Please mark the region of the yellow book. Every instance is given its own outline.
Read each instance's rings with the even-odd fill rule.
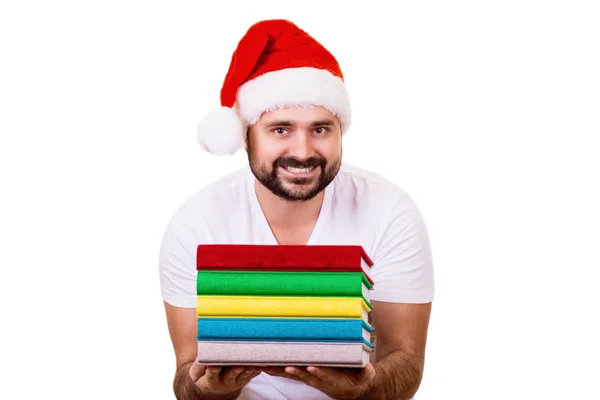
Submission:
[[[197,317],[201,318],[212,317],[294,317],[333,318],[360,318],[368,322],[368,313],[372,310],[361,297],[290,297],[268,296],[197,296]]]

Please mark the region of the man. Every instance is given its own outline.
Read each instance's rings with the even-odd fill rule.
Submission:
[[[239,42],[221,91],[221,107],[204,117],[198,128],[198,139],[205,150],[217,154],[231,154],[244,147],[248,154],[249,167],[231,174],[197,192],[178,208],[166,229],[160,253],[160,278],[168,325],[176,356],[175,392],[178,399],[410,399],[418,389],[423,374],[425,346],[434,287],[431,254],[425,225],[415,204],[405,192],[372,173],[342,164],[342,138],[348,129],[351,117],[350,106],[341,71],[335,58],[317,41],[288,20],[269,20],[254,24]],[[374,261],[371,322],[376,331],[374,362],[361,369],[310,367],[251,368],[247,367],[206,367],[194,362],[197,356],[196,281],[195,256],[200,243],[341,245],[356,244],[362,246]]]

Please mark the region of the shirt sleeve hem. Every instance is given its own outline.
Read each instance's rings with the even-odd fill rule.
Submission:
[[[163,300],[167,303],[171,305],[176,307],[189,308],[196,308],[196,298],[191,299],[187,297],[176,296],[168,294],[163,294]]]
[[[434,290],[418,291],[409,291],[387,290],[383,289],[375,290],[375,289],[369,294],[370,299],[375,301],[397,303],[413,303],[422,304],[432,302],[434,298]]]

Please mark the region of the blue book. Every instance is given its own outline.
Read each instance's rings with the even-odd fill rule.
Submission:
[[[275,342],[279,341],[302,342],[361,342],[372,348],[374,347],[370,341],[370,337],[373,327],[361,319],[321,319],[271,318],[198,318],[198,341],[268,341]]]

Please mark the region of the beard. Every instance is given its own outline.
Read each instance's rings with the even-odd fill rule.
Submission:
[[[248,140],[248,157],[250,168],[257,180],[274,194],[283,199],[290,201],[306,201],[312,199],[328,186],[333,180],[339,171],[341,166],[341,156],[337,159],[333,160],[328,163],[323,157],[312,157],[302,161],[287,157],[279,157],[272,162],[270,170],[266,163],[261,164],[253,154],[250,142]],[[280,174],[280,169],[285,167],[302,168],[308,168],[313,167],[318,170],[316,176],[309,177],[283,178]]]

